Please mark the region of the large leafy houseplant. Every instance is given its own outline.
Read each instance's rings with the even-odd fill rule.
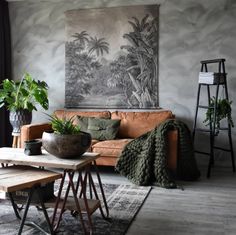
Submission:
[[[230,126],[233,127],[234,127],[234,123],[232,117],[232,111],[231,107],[232,101],[230,101],[227,99],[218,99],[216,104],[216,100],[213,96],[210,100],[209,108],[207,109],[206,116],[205,120],[203,122],[207,124],[205,125],[209,125],[211,120],[212,121],[213,121],[214,115],[214,106],[216,105],[215,119],[216,127],[216,134],[217,134],[220,128],[220,123],[223,119],[227,118]]]
[[[37,110],[36,106],[37,104],[41,105],[44,109],[48,109],[49,102],[48,101],[48,92],[47,94],[48,87],[47,83],[43,81],[35,81],[29,73],[25,73],[20,81],[9,80],[7,79],[3,80],[0,90],[0,108],[5,105],[10,112],[10,122],[13,127],[13,133],[20,133],[20,126],[31,123],[32,117],[32,111]]]
[[[2,87],[0,90],[0,107],[4,106],[5,105],[6,106],[8,110],[12,111],[23,110],[27,110],[31,112],[34,110],[37,110],[36,105],[37,104],[41,105],[44,109],[48,109],[48,92],[47,94],[48,87],[47,83],[43,81],[35,81],[29,73],[25,73],[21,80],[19,81],[8,80],[8,79],[3,80]]]

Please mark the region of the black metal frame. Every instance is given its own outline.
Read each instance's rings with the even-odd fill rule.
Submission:
[[[28,197],[26,203],[22,219],[21,216],[19,214],[17,205],[16,204],[11,192],[9,192],[9,197],[15,214],[18,220],[19,219],[21,221],[19,230],[18,231],[18,235],[21,235],[24,225],[26,225],[34,227],[45,234],[48,235],[50,234],[53,235],[54,233],[52,226],[50,222],[48,214],[43,201],[40,189],[40,185],[35,185],[30,189]],[[48,227],[49,231],[49,233],[46,231],[41,227],[39,225],[32,221],[27,221],[26,218],[28,213],[29,205],[30,207],[32,197],[34,192],[36,192],[37,196],[38,196],[39,202],[41,206],[41,210],[43,211]]]
[[[207,64],[216,63],[218,63],[218,73],[221,73],[224,77],[224,82],[217,81],[217,84],[207,84],[199,83],[197,95],[197,99],[195,115],[193,129],[192,137],[194,143],[196,131],[203,132],[207,132],[211,135],[209,135],[210,139],[210,151],[209,153],[200,151],[194,151],[201,154],[211,155],[210,156],[208,166],[207,176],[209,179],[211,172],[211,167],[214,166],[214,149],[218,149],[229,152],[231,153],[231,157],[233,172],[235,172],[235,166],[234,153],[232,141],[231,130],[231,126],[228,119],[228,127],[226,128],[222,128],[219,130],[227,130],[228,132],[229,144],[230,149],[227,149],[220,147],[215,146],[215,139],[216,133],[215,135],[216,127],[216,114],[217,104],[219,93],[219,89],[220,85],[223,85],[223,88],[225,93],[225,97],[227,100],[229,99],[228,94],[226,75],[225,66],[225,59],[216,59],[212,60],[207,60],[201,61],[201,72],[208,72]],[[210,86],[213,86],[211,85],[216,85],[216,90],[215,99],[216,101],[213,108],[214,113],[213,114],[213,120],[210,119],[209,128],[210,129],[205,129],[197,128],[197,123],[198,109],[201,108],[208,109],[210,105],[210,100],[211,96],[210,91]],[[208,104],[208,106],[200,105],[199,104],[201,89],[202,86],[207,86]]]

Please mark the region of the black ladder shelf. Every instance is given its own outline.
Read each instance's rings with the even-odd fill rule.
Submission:
[[[216,128],[216,111],[218,98],[219,94],[219,89],[221,85],[225,95],[225,99],[229,100],[228,94],[227,85],[225,66],[225,59],[214,59],[212,60],[207,60],[201,61],[201,72],[208,72],[207,64],[218,64],[218,71],[216,79],[210,85],[209,82],[204,83],[204,81],[199,82],[197,96],[197,101],[195,115],[192,138],[193,136],[193,143],[194,143],[196,132],[204,132],[209,133],[210,141],[210,152],[204,152],[195,150],[196,153],[210,155],[209,159],[207,175],[209,179],[211,172],[211,168],[214,164],[214,149],[218,149],[232,153],[231,156],[233,172],[235,172],[235,166],[233,146],[232,141],[231,130],[231,126],[229,121],[227,118],[227,127],[219,129],[222,130],[228,131],[229,149],[224,148],[215,146]],[[197,120],[198,112],[199,108],[208,109],[210,105],[211,94],[210,93],[210,86],[215,86],[215,100],[214,107],[212,107],[213,111],[213,118],[209,122],[209,129],[203,128],[197,128]],[[199,104],[201,89],[202,86],[206,86],[207,90],[208,105],[201,105]]]

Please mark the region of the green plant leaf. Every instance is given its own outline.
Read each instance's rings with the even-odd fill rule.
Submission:
[[[78,125],[74,125],[73,122],[74,117],[68,118],[70,119],[62,118],[58,118],[57,116],[53,115],[47,115],[50,117],[50,121],[53,129],[55,133],[62,134],[78,134],[80,131],[80,127]]]
[[[216,104],[216,121],[215,119],[216,124],[216,128],[219,128],[220,126],[220,121],[226,118],[227,118],[230,126],[234,127],[234,122],[233,124],[231,105],[232,103],[233,102],[226,99],[218,99],[217,104],[215,97],[211,97],[209,107],[206,113],[206,117],[204,121],[203,122],[207,124],[205,125],[209,125],[212,120],[213,122],[214,116],[214,108]]]
[[[20,81],[16,81],[5,79],[2,84],[2,88],[0,90],[0,99],[1,105],[4,104],[10,110],[28,109],[29,111],[36,110],[37,110],[36,106],[37,104],[41,105],[44,109],[48,109],[49,104],[48,97],[47,89],[48,89],[47,83],[43,81],[39,81],[34,80],[30,74],[26,72]]]

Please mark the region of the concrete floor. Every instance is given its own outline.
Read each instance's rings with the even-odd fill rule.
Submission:
[[[129,228],[127,235],[132,235],[147,234],[154,235],[158,234],[162,235],[166,234],[171,235],[194,234],[198,235],[203,234],[225,235],[236,234],[236,173],[232,173],[232,169],[229,163],[228,166],[215,166],[210,179],[206,179],[206,164],[199,167],[202,175],[200,180],[196,182],[178,182],[180,186],[183,186],[184,190],[180,189],[166,189],[154,187],[134,220]],[[102,179],[104,183],[124,183],[131,184],[128,180],[117,173],[114,173],[113,169],[106,169],[100,168]]]

